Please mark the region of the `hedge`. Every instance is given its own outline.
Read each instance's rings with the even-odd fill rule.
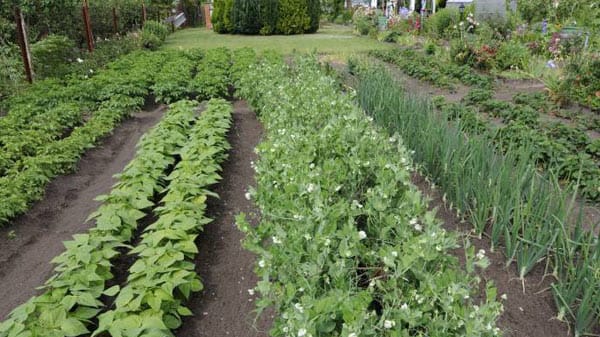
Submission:
[[[321,9],[319,0],[214,0],[213,20],[214,30],[219,33],[254,34],[284,34],[288,35],[292,34],[313,33],[318,31]]]

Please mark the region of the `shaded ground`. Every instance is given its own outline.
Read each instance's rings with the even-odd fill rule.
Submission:
[[[165,108],[161,107],[151,112],[142,112],[136,113],[119,127],[97,147],[87,152],[80,160],[75,173],[56,178],[48,185],[44,199],[34,204],[30,211],[14,220],[10,225],[0,229],[0,305],[0,320],[3,320],[10,311],[37,294],[36,287],[43,285],[52,274],[53,268],[49,261],[64,251],[63,241],[71,239],[73,234],[85,232],[92,224],[84,221],[101,203],[93,199],[99,195],[109,193],[115,181],[113,175],[122,171],[125,166],[135,155],[135,145],[139,139],[148,129],[156,124],[162,116]]]
[[[497,322],[498,326],[504,333],[504,337],[569,337],[569,329],[568,325],[555,319],[557,311],[552,294],[549,287],[552,280],[551,276],[544,278],[544,271],[541,265],[529,273],[525,280],[525,292],[523,292],[521,280],[517,279],[517,272],[514,264],[506,269],[506,257],[499,252],[489,252],[490,240],[485,237],[481,238],[469,235],[474,227],[468,223],[462,223],[455,213],[448,209],[442,200],[442,196],[438,189],[432,189],[430,184],[420,174],[414,174],[412,181],[430,201],[429,205],[431,209],[437,209],[437,218],[443,221],[443,226],[446,230],[460,233],[463,239],[468,238],[477,251],[484,249],[490,261],[490,266],[480,274],[484,281],[493,281],[498,291],[498,295],[506,294],[507,300],[497,299],[504,304],[504,311]],[[452,252],[460,261],[463,268],[465,264],[464,249],[460,248]]]
[[[197,241],[200,252],[196,259],[197,271],[204,285],[204,291],[193,295],[188,306],[196,316],[185,318],[182,326],[176,336],[187,337],[205,336],[216,337],[226,336],[245,337],[268,336],[267,330],[270,326],[270,316],[263,316],[258,322],[254,322],[255,297],[247,291],[254,287],[258,279],[253,271],[255,260],[255,256],[243,248],[241,244],[244,234],[238,230],[235,224],[235,216],[240,213],[253,214],[251,223],[256,225],[258,211],[251,201],[244,198],[248,187],[255,184],[251,162],[256,160],[255,147],[260,141],[262,128],[255,115],[244,102],[237,101],[234,106],[234,123],[229,135],[229,141],[232,146],[229,157],[223,168],[223,181],[212,190],[219,194],[220,198],[210,200],[207,215],[215,221],[207,225]]]

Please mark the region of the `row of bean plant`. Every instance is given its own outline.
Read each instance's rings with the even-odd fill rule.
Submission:
[[[410,154],[397,136],[389,137],[375,127],[349,97],[340,94],[333,79],[322,74],[314,59],[298,59],[291,68],[280,59],[270,61],[252,69],[239,83],[239,95],[247,99],[258,112],[266,130],[266,139],[257,147],[260,159],[256,167],[258,188],[250,193],[263,213],[258,228],[251,228],[242,216],[237,218],[238,226],[247,233],[246,246],[258,254],[257,273],[260,279],[256,289],[262,296],[257,302],[259,311],[272,306],[278,314],[271,332],[272,336],[489,336],[501,335],[494,323],[502,305],[496,301],[496,289],[488,284],[485,299],[474,301],[481,280],[473,274],[476,268],[485,267],[488,261],[484,254],[475,254],[472,249],[467,250],[467,272],[460,269],[457,259],[447,252],[457,246],[456,238],[443,230],[416,187],[410,183]]]
[[[0,337],[15,336],[77,336],[87,333],[92,320],[102,309],[104,305],[100,300],[103,295],[114,295],[119,289],[117,285],[106,289],[107,282],[113,278],[111,261],[120,255],[119,249],[132,239],[140,221],[146,215],[145,211],[154,207],[153,196],[164,188],[163,183],[167,178],[167,169],[175,163],[175,154],[186,142],[188,132],[195,118],[194,103],[185,101],[173,105],[159,124],[146,134],[139,142],[136,156],[117,177],[118,181],[109,195],[98,197],[103,203],[97,211],[89,217],[95,221],[95,227],[86,234],[75,235],[73,240],[65,243],[66,251],[53,260],[56,265],[55,275],[46,282],[44,293],[31,299],[11,312],[7,320],[0,324]]]
[[[107,330],[111,336],[173,336],[171,330],[178,328],[181,324],[181,317],[192,315],[191,311],[184,306],[183,302],[194,292],[202,289],[202,285],[195,271],[194,257],[198,252],[195,240],[203,225],[211,221],[205,214],[207,197],[216,195],[207,188],[219,181],[220,164],[225,158],[229,145],[226,139],[226,134],[231,124],[232,107],[228,102],[218,99],[209,101],[208,106],[196,122],[190,133],[187,143],[178,153],[181,159],[167,179],[169,183],[160,207],[154,209],[158,220],[147,227],[142,235],[142,241],[130,252],[137,255],[138,259],[130,268],[126,285],[120,290],[114,302],[114,308],[99,316],[99,326],[93,335],[98,335]]]

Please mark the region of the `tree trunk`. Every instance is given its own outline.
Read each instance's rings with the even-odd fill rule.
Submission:
[[[352,7],[352,0],[346,0],[346,9],[351,9]]]

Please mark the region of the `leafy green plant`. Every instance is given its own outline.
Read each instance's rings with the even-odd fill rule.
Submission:
[[[55,275],[46,282],[43,293],[13,310],[6,321],[0,323],[0,336],[11,336],[22,334],[33,336],[77,336],[87,333],[90,322],[102,309],[101,295],[112,296],[118,291],[118,286],[106,289],[106,282],[112,278],[110,261],[120,254],[118,248],[126,247],[126,244],[133,236],[139,220],[146,215],[143,211],[153,207],[152,197],[161,190],[167,168],[175,162],[174,153],[186,143],[187,132],[195,118],[194,103],[184,102],[172,107],[159,123],[139,141],[137,155],[117,177],[118,181],[109,195],[98,197],[104,203],[89,217],[97,223],[89,233],[75,235],[73,240],[65,243],[66,251],[53,260],[56,265]],[[106,115],[104,119],[88,125],[103,132],[110,129],[107,118],[112,118]],[[115,109],[104,110],[107,114]],[[86,133],[79,133],[82,137],[86,137]],[[63,149],[64,144],[56,149]]]
[[[410,155],[397,135],[390,137],[378,130],[346,96],[340,95],[333,79],[323,75],[313,59],[298,59],[291,68],[279,61],[265,63],[249,72],[241,81],[239,94],[257,108],[266,130],[267,138],[257,147],[260,159],[256,166],[258,186],[250,195],[264,212],[257,229],[250,227],[241,215],[237,220],[238,226],[247,233],[246,246],[259,255],[256,271],[260,279],[256,289],[262,296],[257,304],[259,312],[272,305],[278,313],[271,331],[272,336],[305,335],[374,336],[406,334],[408,330],[425,331],[433,335],[452,335],[464,332],[481,336],[492,336],[500,332],[493,325],[500,308],[493,287],[487,287],[487,296],[476,309],[469,299],[478,282],[473,274],[458,270],[457,260],[445,252],[456,245],[456,239],[441,229],[433,213],[429,212],[420,194],[410,182]],[[469,254],[469,271],[486,265],[484,259]]]
[[[515,69],[526,69],[530,61],[531,56],[529,51],[526,46],[515,40],[509,40],[509,41],[502,43],[498,49],[495,59],[497,65],[500,70]]]
[[[130,252],[139,256],[129,270],[128,282],[123,288],[116,288],[115,308],[98,316],[98,328],[91,336],[101,335],[105,331],[112,335],[143,336],[150,334],[166,336],[174,336],[170,331],[175,329],[181,325],[181,317],[192,315],[191,311],[182,304],[192,293],[202,289],[202,285],[195,271],[195,265],[191,261],[198,251],[194,241],[203,225],[211,221],[205,214],[207,197],[215,195],[206,189],[219,181],[220,164],[226,157],[226,151],[229,147],[225,136],[231,124],[232,105],[222,100],[211,100],[191,130],[185,146],[178,151],[181,160],[166,179],[169,183],[165,190],[161,206],[155,209],[158,220],[145,229],[140,243]],[[195,103],[182,101],[172,105],[173,109],[187,109],[191,111]]]

